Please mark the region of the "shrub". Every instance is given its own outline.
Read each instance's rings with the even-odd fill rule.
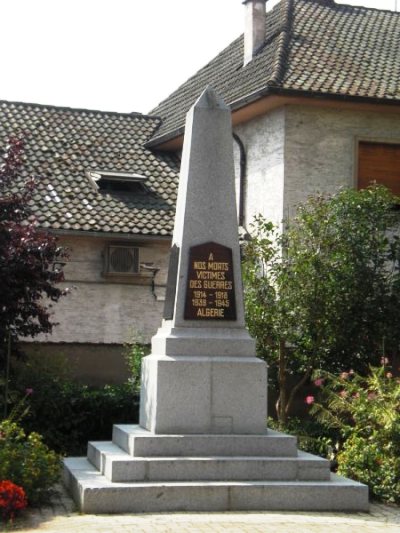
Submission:
[[[332,461],[333,468],[335,465],[335,460],[334,449],[339,437],[336,429],[328,427],[314,418],[308,419],[303,419],[295,417],[289,417],[284,424],[271,418],[268,419],[268,427],[296,436],[298,441],[298,446],[301,450],[324,457]]]
[[[21,425],[27,433],[36,431],[43,436],[43,442],[58,453],[69,455],[85,455],[88,440],[107,440],[111,438],[113,423],[136,423],[138,419],[139,397],[130,384],[114,385],[106,385],[102,387],[92,387],[72,382],[62,364],[40,356],[30,357],[25,361],[13,361],[14,376],[11,408],[21,403],[19,399],[25,397],[27,389],[31,391],[28,404],[29,409],[23,411],[21,418]]]
[[[106,385],[100,388],[93,388],[83,385],[55,380],[49,383],[44,390],[35,390],[30,399],[30,410],[21,422],[26,431],[39,431],[43,436],[44,442],[53,449],[60,453],[68,455],[79,455],[86,454],[87,442],[91,440],[107,440],[111,438],[113,423],[135,423],[138,419],[138,411],[139,399],[128,384],[118,385]]]
[[[27,506],[27,502],[25,492],[22,487],[15,484],[8,480],[3,480],[5,481],[0,481],[0,510],[1,518],[6,521],[11,520],[12,521],[15,516],[16,512],[23,509]]]
[[[257,218],[251,230],[252,236],[244,246],[244,279],[247,323],[250,333],[257,339],[257,354],[268,362],[270,381],[279,392],[276,415],[283,422],[292,414],[298,394],[316,369],[323,368],[336,374],[351,366],[359,372],[367,373],[369,364],[379,365],[377,355],[385,338],[385,350],[394,356],[400,348],[400,271],[400,240],[397,233],[400,213],[392,208],[400,201],[382,186],[376,186],[362,190],[345,189],[329,197],[315,196],[299,207],[294,217],[285,222],[283,231],[261,217]]]
[[[44,500],[49,493],[50,488],[59,480],[61,464],[60,458],[43,443],[40,435],[34,432],[27,436],[23,429],[15,422],[4,420],[0,424],[0,479],[9,480],[24,488],[29,503],[33,504]]]
[[[312,404],[311,412],[317,415],[320,421],[328,426],[339,429],[342,440],[337,456],[338,464],[338,473],[368,484],[373,495],[377,498],[396,503],[400,503],[400,381],[394,378],[384,365],[380,368],[372,368],[367,378],[352,372],[344,372],[338,377],[328,375],[326,384],[322,390],[322,402]]]
[[[150,347],[144,343],[143,337],[139,334],[132,334],[132,340],[125,345],[124,354],[125,359],[130,375],[128,382],[132,387],[135,392],[139,392],[140,390],[141,369],[142,359],[150,353]]]

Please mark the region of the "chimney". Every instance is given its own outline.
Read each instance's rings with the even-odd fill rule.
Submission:
[[[250,62],[265,41],[266,4],[266,0],[244,0],[243,3],[245,6],[246,11],[245,20],[244,45],[244,66]]]

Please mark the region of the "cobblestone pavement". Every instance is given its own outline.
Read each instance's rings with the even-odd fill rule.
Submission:
[[[332,533],[371,533],[375,532],[400,533],[400,507],[380,504],[371,504],[371,512],[350,514],[336,513],[257,512],[193,513],[130,514],[116,515],[84,515],[77,512],[73,503],[62,489],[53,497],[51,505],[30,511],[14,525],[13,530],[28,532],[67,533],[124,533],[128,532],[141,533],[207,533],[211,532],[238,533],[302,533],[325,532],[332,528]]]

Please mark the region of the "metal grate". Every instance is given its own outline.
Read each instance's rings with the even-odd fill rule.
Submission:
[[[139,273],[139,249],[134,247],[118,246],[110,246],[108,253],[108,272],[113,273]]]

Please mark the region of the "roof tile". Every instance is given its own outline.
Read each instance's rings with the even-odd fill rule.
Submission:
[[[92,231],[109,231],[120,233],[159,235],[171,235],[173,230],[175,203],[177,193],[179,162],[176,157],[152,151],[144,146],[159,124],[159,118],[135,114],[122,114],[0,101],[0,148],[5,148],[8,137],[22,131],[26,132],[24,165],[20,174],[21,179],[33,174],[39,180],[30,208],[40,225],[47,228]],[[145,175],[145,183],[148,193],[110,194],[95,190],[85,173],[89,171],[121,171]],[[155,218],[154,213],[163,214],[160,219]]]
[[[266,38],[264,46],[251,62],[243,67],[243,35],[236,40],[156,107],[151,113],[161,117],[162,123],[149,145],[156,145],[182,132],[186,113],[207,85],[212,85],[228,104],[237,106],[248,97],[267,91],[294,91],[316,94],[377,99],[389,102],[400,101],[400,13],[347,5],[337,4],[332,0],[281,0],[266,16]]]

